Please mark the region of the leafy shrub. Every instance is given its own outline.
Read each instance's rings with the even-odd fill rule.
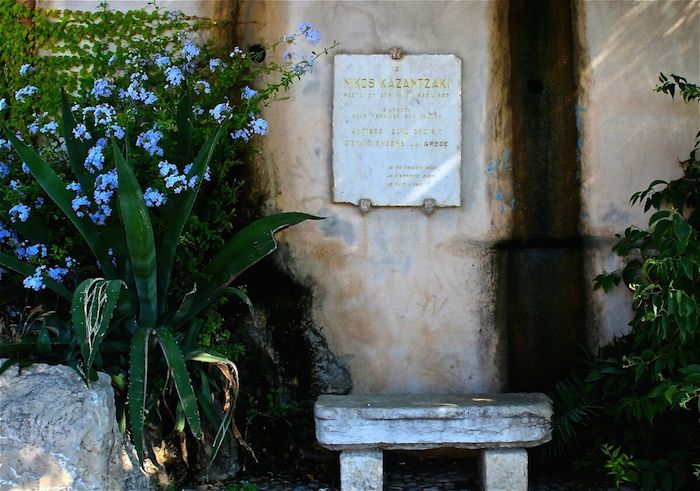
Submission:
[[[558,430],[556,437],[572,444],[575,429],[594,460],[604,458],[604,467],[614,478],[617,485],[627,484],[647,489],[679,489],[690,484],[693,469],[700,461],[700,338],[700,210],[700,140],[686,161],[681,162],[683,177],[670,181],[654,180],[646,190],[634,193],[631,203],[644,203],[645,211],[653,211],[647,231],[631,226],[621,235],[613,250],[627,260],[623,270],[598,275],[595,286],[607,290],[622,282],[631,290],[634,313],[629,334],[616,339],[591,360],[582,380],[575,377],[558,385],[553,396],[559,409],[555,426]],[[661,74],[656,90],[674,96],[678,91],[686,102],[700,101],[700,90],[681,76]]]
[[[81,56],[50,54],[20,65],[15,76],[2,72],[7,85],[0,89],[0,118],[4,139],[0,140],[0,178],[4,183],[0,197],[0,260],[2,280],[15,293],[20,286],[32,294],[30,303],[56,305],[58,323],[65,319],[59,299],[71,301],[72,328],[50,331],[45,324],[36,338],[17,328],[11,344],[0,344],[1,353],[23,353],[22,358],[42,359],[48,350],[76,368],[89,384],[96,368],[110,373],[122,405],[120,412],[124,427],[128,411],[131,435],[141,460],[146,456],[145,423],[179,435],[185,457],[186,426],[197,440],[203,438],[202,412],[214,435],[212,458],[227,435],[227,427],[239,438],[232,416],[239,387],[235,365],[224,355],[198,345],[207,307],[227,294],[250,303],[244,291],[228,286],[240,273],[275,249],[274,232],[312,217],[296,212],[261,218],[233,235],[227,211],[239,183],[229,184],[229,171],[254,136],[267,134],[268,123],[258,115],[262,106],[275,100],[294,81],[310,71],[318,53],[297,59],[287,54],[281,62],[260,63],[239,48],[218,56],[213,45],[200,45],[192,36],[195,27],[179,14],[158,12],[116,14],[104,9],[100,12],[74,14],[62,25],[64,30],[90,23],[94,36],[71,45]],[[279,45],[319,42],[319,32],[304,22],[297,33],[289,34],[268,49],[273,53]],[[110,29],[125,21],[147,24],[133,39],[115,39]],[[197,195],[204,189],[215,205],[195,207]],[[41,24],[38,17],[13,5],[12,12]],[[256,91],[249,86],[263,74],[269,81]],[[66,79],[70,94],[60,91],[60,81]],[[69,57],[67,64],[57,65],[60,56]]]

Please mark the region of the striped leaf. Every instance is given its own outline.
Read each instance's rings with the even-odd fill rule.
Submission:
[[[171,331],[166,328],[157,328],[155,332],[164,354],[176,388],[180,402],[193,435],[198,439],[202,438],[201,422],[196,398],[182,352]]]
[[[138,327],[133,335],[131,342],[130,355],[130,379],[128,393],[128,409],[131,426],[132,438],[137,454],[141,463],[144,463],[144,431],[145,411],[147,380],[147,373],[149,338],[151,332],[151,328]]]
[[[18,260],[13,256],[0,252],[0,264],[26,277],[34,274],[35,268],[28,264]],[[44,279],[44,284],[50,289],[70,302],[73,297],[73,293],[61,284],[48,277]]]
[[[243,229],[230,240],[212,260],[203,273],[204,280],[195,297],[189,310],[185,313],[175,316],[172,321],[172,325],[178,325],[191,319],[207,306],[218,294],[223,289],[245,270],[277,249],[277,244],[273,234],[283,229],[309,219],[317,220],[322,218],[302,213],[282,213],[257,220]]]
[[[223,130],[221,125],[208,140],[199,152],[187,177],[189,179],[197,175],[197,183],[194,189],[189,189],[174,197],[167,203],[164,218],[165,224],[162,237],[159,241],[158,258],[158,276],[159,310],[161,314],[167,309],[166,300],[178,241],[192,209],[202,182],[204,174],[212,157]]]
[[[18,139],[15,135],[2,124],[2,129],[21,159],[29,168],[32,174],[43,189],[73,224],[83,237],[100,264],[105,275],[109,278],[116,278],[116,271],[107,252],[108,248],[105,244],[96,225],[87,217],[78,217],[72,207],[72,193],[66,189],[66,184],[46,162],[31,148]]]
[[[73,132],[76,125],[65,90],[61,88],[61,100],[63,131],[63,136],[65,141],[71,167],[80,184],[84,194],[91,196],[94,188],[94,178],[87,170],[84,164],[89,151],[89,146],[87,143],[75,138]]]
[[[108,329],[117,304],[123,283],[121,280],[106,280],[100,278],[84,280],[78,287],[73,297],[72,306],[72,316],[73,328],[79,343],[84,364],[84,372],[87,380],[96,355],[99,351],[101,342]]]
[[[119,189],[119,202],[121,214],[133,276],[139,300],[139,325],[147,327],[153,327],[157,319],[157,302],[156,253],[153,232],[148,210],[143,199],[143,194],[129,162],[127,162],[113,141],[113,148],[117,170]]]

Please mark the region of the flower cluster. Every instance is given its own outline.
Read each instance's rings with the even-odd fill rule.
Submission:
[[[192,102],[193,141],[202,141],[218,125],[227,125],[229,152],[216,155],[211,165],[234,165],[236,145],[247,142],[255,135],[263,136],[269,132],[269,124],[261,115],[261,108],[290,84],[279,82],[254,87],[250,81],[263,79],[255,70],[263,65],[236,46],[227,57],[205,57],[208,51],[183,35],[171,44],[145,54],[134,51],[114,52],[107,63],[113,70],[96,70],[97,76],[81,80],[77,98],[69,104],[74,122],[67,136],[63,134],[61,114],[31,108],[40,89],[32,83],[37,69],[28,63],[19,68],[22,88],[13,87],[14,97],[0,99],[0,118],[15,107],[33,110],[25,126],[15,133],[20,140],[39,145],[38,154],[52,166],[64,183],[72,212],[80,219],[94,223],[103,240],[120,227],[104,227],[121,218],[115,208],[119,192],[119,182],[112,153],[106,149],[112,140],[123,153],[130,146],[131,164],[143,192],[144,203],[155,217],[165,212],[164,206],[178,194],[195,190],[212,176],[208,166],[203,174],[193,172],[193,163],[183,165],[195,156],[169,155],[181,146],[173,139],[179,118],[177,105],[185,93]],[[21,232],[36,223],[49,222],[59,216],[48,195],[37,185],[28,165],[19,158],[9,141],[0,138],[0,202],[3,208],[0,225],[0,248],[32,267],[23,282],[25,288],[38,292],[52,285],[51,281],[64,282],[76,264],[54,240],[55,234],[39,243],[28,240]],[[289,80],[310,70],[317,56],[304,54],[303,42],[316,46],[321,40],[321,33],[307,22],[298,25],[298,32],[285,36],[283,40],[301,54],[287,53],[283,65],[275,64],[271,73],[282,74],[281,80]],[[75,171],[69,163],[68,154],[76,148],[83,159],[82,169]],[[108,243],[112,263],[116,266],[122,245]],[[216,167],[218,176],[227,175],[227,168]],[[71,254],[83,261],[84,255],[71,250]],[[0,279],[6,271],[0,263]]]

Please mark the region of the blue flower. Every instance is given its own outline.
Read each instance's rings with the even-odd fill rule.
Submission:
[[[165,71],[166,80],[170,84],[174,86],[179,86],[182,82],[184,80],[184,76],[179,68],[175,66],[169,66]]]
[[[233,50],[229,55],[232,58],[238,56],[242,58],[245,58],[246,55],[240,47],[236,46]]]
[[[161,156],[163,155],[163,150],[158,145],[158,143],[163,136],[162,132],[153,129],[147,131],[142,133],[137,137],[136,146],[143,148],[152,156],[156,155]]]
[[[36,134],[39,130],[39,124],[37,120],[33,121],[35,122],[30,123],[27,127],[29,133],[32,134]]]
[[[144,199],[148,207],[158,207],[165,203],[166,199],[165,195],[161,192],[150,187],[146,189],[144,195]]]
[[[292,62],[296,54],[294,51],[287,51],[283,54],[282,59],[285,62]]]
[[[66,187],[67,190],[73,191],[77,193],[79,193],[82,191],[81,186],[78,182],[72,181],[74,182],[69,183]]]
[[[185,57],[187,61],[190,61],[201,53],[199,49],[191,40],[186,40],[184,45],[180,53]]]
[[[9,212],[10,218],[13,223],[18,220],[21,222],[25,222],[28,218],[30,211],[30,207],[20,203],[10,208]]]
[[[107,136],[110,136],[109,137],[113,136],[119,140],[123,139],[125,135],[125,131],[123,127],[120,126],[115,124],[115,125],[110,126],[107,131]]]
[[[38,92],[38,88],[32,85],[28,85],[15,92],[15,99],[23,104],[25,101],[25,97],[31,96]]]
[[[217,105],[209,111],[213,118],[220,124],[226,119],[232,110],[227,102],[225,103],[221,103]]]
[[[257,91],[250,88],[250,87],[246,86],[243,90],[241,96],[242,99],[252,99],[252,98],[257,96],[258,92]]]
[[[0,112],[1,112],[7,108],[7,104],[5,98],[0,98]]]
[[[219,68],[223,65],[220,59],[216,58],[209,60],[209,68],[212,73],[213,73]]]
[[[38,255],[45,258],[47,254],[47,247],[43,244],[35,244],[26,247],[25,250],[26,257],[33,257]]]
[[[282,36],[281,40],[289,44],[292,44],[296,38],[297,35],[293,33],[289,34],[287,34],[283,36]]]
[[[116,55],[112,55],[109,59],[108,62],[108,66],[112,66],[116,60]]]
[[[107,205],[110,201],[114,192],[118,187],[118,181],[116,169],[112,169],[111,171],[98,175],[95,181],[95,189],[93,195],[94,201],[99,205]]]
[[[171,174],[165,178],[165,185],[168,189],[172,189],[178,195],[182,190],[187,189],[187,178],[183,175],[175,174]]]
[[[313,45],[315,45],[319,43],[321,39],[321,33],[310,25],[308,22],[302,22],[298,27],[301,34]]]
[[[19,73],[22,77],[26,75],[35,71],[35,68],[33,67],[29,64],[23,64],[20,68]]]
[[[295,65],[292,68],[293,73],[300,76],[312,71],[315,61],[315,57],[310,55],[305,56]]]
[[[240,139],[244,141],[245,142],[249,141],[250,137],[252,136],[250,130],[246,128],[242,128],[242,129],[237,130],[230,134],[231,139],[233,140]]]
[[[69,269],[58,266],[48,268],[47,273],[48,276],[55,281],[61,283],[67,273]]]
[[[92,114],[96,125],[97,124],[106,125],[111,123],[113,119],[116,115],[116,111],[111,105],[107,104],[100,104],[92,108],[87,108],[84,110],[92,110]]]
[[[47,266],[41,265],[35,269],[34,274],[26,277],[23,281],[23,286],[28,289],[31,289],[35,291],[39,291],[45,288],[45,284],[43,282],[43,273]]]
[[[40,196],[35,199],[34,206],[36,208],[40,208],[44,206],[45,201],[43,197]]]
[[[10,183],[10,188],[14,191],[20,193],[21,193],[19,181],[15,180],[11,180]]]
[[[58,127],[58,123],[54,121],[52,121],[42,126],[39,131],[44,134],[56,134]]]
[[[171,64],[170,57],[166,55],[160,55],[162,56],[157,56],[155,59],[155,63],[160,69]]]
[[[74,137],[82,141],[90,140],[92,138],[85,125],[81,123],[82,124],[75,125],[77,126],[73,129],[73,133]]]
[[[105,225],[106,219],[110,216],[112,211],[111,207],[104,205],[100,205],[99,210],[89,215],[91,219],[96,225],[100,226]]]
[[[266,135],[268,131],[269,125],[264,119],[260,118],[256,118],[251,121],[251,128],[254,133],[261,135]]]
[[[82,195],[77,195],[72,201],[72,207],[78,217],[84,217],[86,212],[89,212],[90,201],[87,197]]]
[[[167,161],[161,161],[158,165],[160,175],[164,177],[170,174],[178,172],[177,165],[171,164]],[[187,165],[185,169],[186,174],[187,172]]]
[[[2,221],[0,221],[0,244],[4,243],[5,239],[12,237],[12,234],[10,230],[4,225]]]
[[[87,156],[84,163],[85,168],[90,172],[94,174],[97,171],[102,170],[105,158],[102,152],[105,147],[107,143],[107,138],[100,138],[96,144],[96,145],[90,148]]]
[[[113,89],[113,85],[106,79],[96,79],[94,82],[93,88],[91,91],[92,95],[97,99],[102,98],[107,98],[111,96]]]
[[[21,166],[22,172],[26,174],[30,174],[31,172],[28,166],[23,162]]]
[[[9,166],[6,163],[0,162],[0,178],[4,178],[8,176],[10,172]]]
[[[198,80],[194,85],[194,89],[195,93],[199,95],[203,92],[208,95],[211,92],[210,85],[207,81],[202,80]]]
[[[68,255],[65,259],[65,263],[67,268],[70,268],[77,264],[77,261],[76,261],[72,258],[69,256]]]

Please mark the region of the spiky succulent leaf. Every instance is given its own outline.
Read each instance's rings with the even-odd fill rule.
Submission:
[[[303,213],[290,212],[269,216],[255,221],[243,229],[228,241],[203,272],[203,281],[188,312],[174,317],[170,323],[178,325],[191,319],[204,309],[219,293],[224,288],[248,268],[276,250],[277,243],[274,237],[275,233],[288,227],[309,219],[317,220],[322,218]]]
[[[171,331],[166,328],[157,328],[155,332],[158,340],[163,352],[176,388],[178,396],[188,423],[193,434],[198,439],[202,438],[201,422],[196,398],[183,355],[177,342]]]
[[[154,327],[157,319],[157,275],[155,242],[148,210],[144,200],[142,191],[132,169],[130,162],[126,160],[113,140],[113,148],[117,171],[119,187],[119,204],[135,286],[138,293],[139,307],[139,324],[145,327]]]
[[[138,327],[134,333],[132,338],[130,350],[130,364],[128,396],[128,409],[131,426],[132,440],[141,463],[144,463],[144,432],[145,410],[147,383],[147,373],[149,340],[151,332],[151,328]]]
[[[123,283],[121,280],[106,280],[99,278],[84,280],[76,289],[72,302],[72,324],[80,347],[84,365],[84,373],[87,379],[96,355],[99,351],[102,341],[108,329],[117,304]]]

